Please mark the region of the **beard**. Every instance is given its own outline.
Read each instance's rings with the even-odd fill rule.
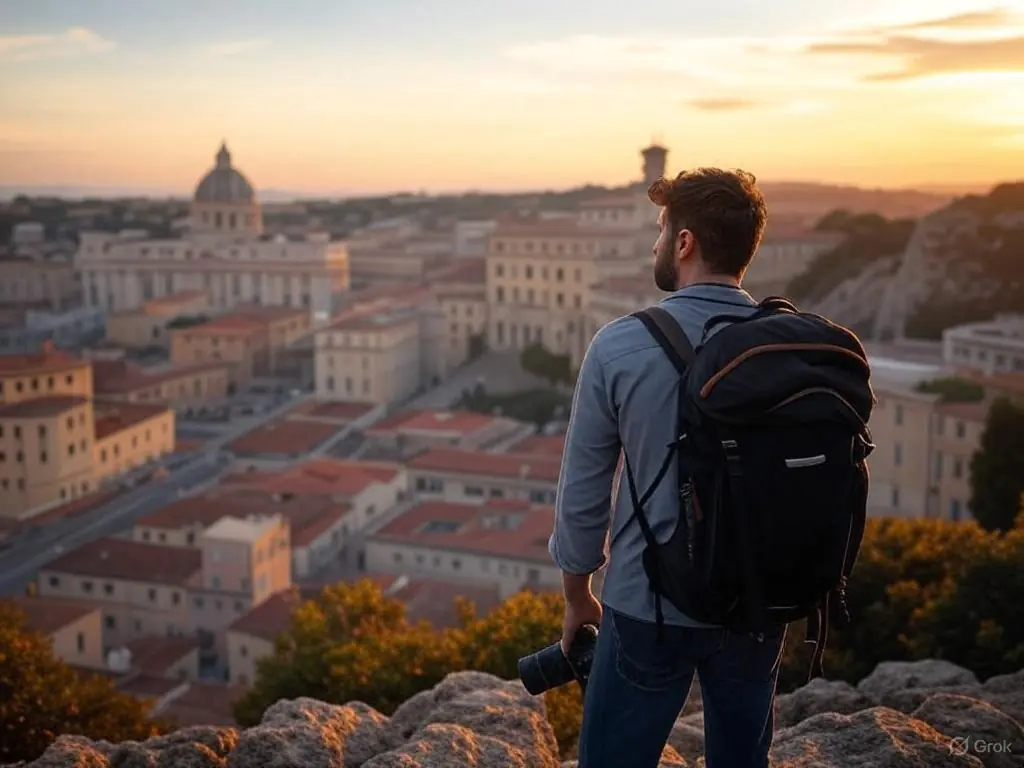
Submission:
[[[656,287],[663,292],[671,293],[676,291],[678,287],[678,267],[674,257],[672,245],[672,239],[667,238],[656,254],[653,271]]]

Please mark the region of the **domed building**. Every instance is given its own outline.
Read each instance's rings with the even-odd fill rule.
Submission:
[[[257,236],[262,233],[262,215],[254,188],[247,178],[232,165],[231,154],[223,142],[215,158],[215,164],[198,183],[191,206],[191,222],[193,230],[208,232],[221,232],[232,235],[247,234]]]
[[[86,305],[117,313],[135,312],[152,300],[201,293],[211,313],[224,313],[241,304],[308,309],[316,317],[327,317],[333,310],[335,297],[349,289],[349,260],[346,242],[332,239],[324,232],[311,232],[305,236],[264,235],[262,211],[253,185],[234,165],[226,144],[221,145],[212,168],[198,182],[190,204],[189,227],[177,238],[153,239],[144,231],[82,232],[74,263],[81,277]]]

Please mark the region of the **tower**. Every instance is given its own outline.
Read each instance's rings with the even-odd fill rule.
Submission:
[[[652,144],[641,151],[643,162],[643,181],[645,186],[649,186],[660,178],[665,174],[668,149],[653,141]]]

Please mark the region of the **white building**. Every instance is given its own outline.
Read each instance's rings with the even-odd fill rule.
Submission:
[[[261,209],[251,183],[232,165],[230,152],[223,145],[216,156],[216,164],[197,185],[191,208],[189,227],[183,238],[153,240],[143,232],[83,233],[75,264],[81,275],[86,304],[109,310],[133,310],[148,300],[190,290],[205,290],[214,309],[229,309],[237,303],[256,303],[309,308],[314,313],[330,313],[333,293],[349,288],[348,250],[344,242],[331,242],[326,235],[311,235],[301,240],[263,236]]]
[[[947,329],[943,333],[943,358],[948,364],[963,367],[976,368],[989,375],[1000,372],[1024,371],[1024,315],[1014,314],[999,314],[991,321],[966,324]]]

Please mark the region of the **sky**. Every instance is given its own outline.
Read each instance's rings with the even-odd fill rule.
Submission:
[[[226,139],[236,165],[260,188],[308,193],[532,189],[627,183],[640,178],[639,149],[654,140],[670,148],[669,171],[700,165],[742,167],[763,180],[821,181],[875,187],[971,187],[1024,178],[1024,0],[985,5],[983,0],[740,0],[353,0],[0,0],[0,186],[73,185],[189,193]]]

